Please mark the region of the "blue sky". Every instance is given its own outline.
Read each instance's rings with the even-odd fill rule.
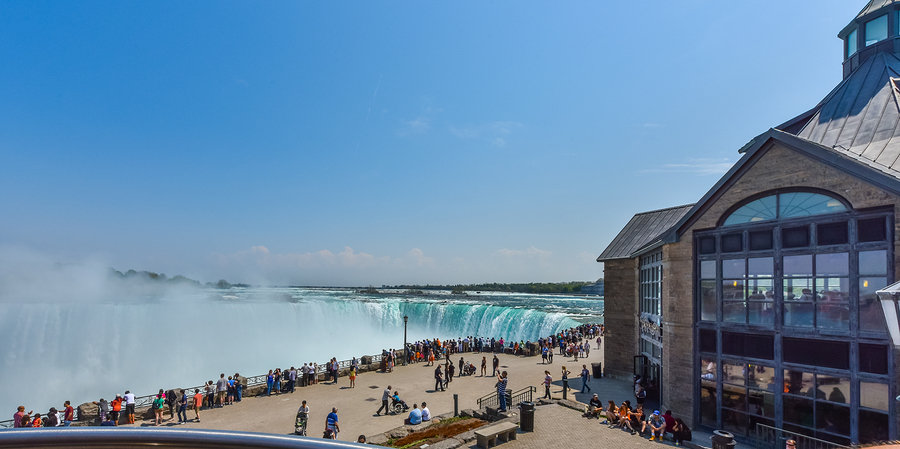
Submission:
[[[593,261],[635,212],[696,202],[737,159],[737,150],[752,137],[812,107],[841,80],[841,43],[835,35],[864,5],[865,1],[717,2],[688,0],[673,2],[523,2],[272,2],[3,1],[0,5],[0,242],[5,255],[31,251],[59,261],[101,260],[110,266],[258,283],[326,285],[587,280],[602,277],[602,266]]]

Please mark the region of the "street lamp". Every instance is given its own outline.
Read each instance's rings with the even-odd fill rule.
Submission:
[[[408,361],[408,355],[407,334],[407,330],[408,316],[404,315],[403,319],[404,323],[404,353],[403,351],[404,357],[404,366],[406,366]]]
[[[876,293],[881,304],[888,330],[895,348],[900,348],[900,310],[898,302],[900,299],[900,281],[877,291]]]

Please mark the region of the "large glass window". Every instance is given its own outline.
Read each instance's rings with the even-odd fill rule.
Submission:
[[[895,407],[889,369],[894,361],[875,291],[893,282],[893,254],[894,224],[890,211],[852,211],[842,200],[826,194],[807,192],[779,192],[749,201],[725,216],[720,228],[695,232],[697,247],[695,291],[700,323],[699,341],[695,348],[700,380],[698,404],[701,424],[708,427],[720,427],[746,436],[760,422],[836,442],[883,440],[889,436],[886,426]]]
[[[888,18],[886,14],[865,23],[865,45],[868,46],[888,38]]]
[[[787,192],[761,198],[750,202],[737,209],[724,220],[723,225],[727,226],[771,220],[804,217],[841,212],[848,210],[840,200],[823,194],[807,192]]]
[[[662,252],[659,251],[642,257],[641,256],[640,277],[641,301],[640,308],[640,312],[661,316],[662,267]]]

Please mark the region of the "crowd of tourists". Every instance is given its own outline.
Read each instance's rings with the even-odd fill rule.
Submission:
[[[598,342],[603,332],[603,325],[582,325],[540,339],[536,342],[471,336],[443,341],[437,338],[417,341],[406,346],[406,350],[383,350],[381,370],[391,373],[397,360],[434,366],[435,391],[448,389],[454,377],[475,375],[488,376],[488,357],[492,352],[490,376],[497,379],[496,385],[501,409],[506,410],[508,373],[500,370],[498,354],[523,355],[535,355],[540,352],[545,363],[552,363],[553,353],[558,347],[560,355],[575,357],[588,357],[590,350],[590,342],[596,337]],[[177,424],[200,421],[200,410],[224,407],[240,402],[248,385],[248,379],[236,373],[230,377],[221,372],[217,381],[209,380],[203,386],[191,389],[161,389],[150,400],[154,426],[177,419]],[[349,380],[349,387],[354,388],[361,361],[355,357],[344,366],[335,358],[322,365],[310,361],[299,367],[269,369],[265,377],[266,389],[259,394],[267,396],[293,393],[298,388],[325,382],[336,385],[344,367]],[[109,401],[103,398],[95,402],[101,426],[115,426],[123,422],[134,425],[137,399],[129,390]],[[75,419],[75,410],[67,400],[62,410],[54,408],[44,414],[25,413],[25,406],[19,406],[13,417],[13,427],[56,427],[69,426]],[[407,422],[429,421],[431,415],[425,403],[414,403]],[[404,412],[410,409],[390,386],[385,391],[381,407],[375,414],[388,411],[388,401],[399,403]],[[334,439],[338,430],[336,408],[329,416],[331,425],[326,425],[326,435]],[[465,353],[486,353],[479,362],[477,357],[466,359]],[[455,363],[455,354],[460,356]]]

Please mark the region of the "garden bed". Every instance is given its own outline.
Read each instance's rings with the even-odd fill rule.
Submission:
[[[461,434],[480,427],[488,423],[480,419],[468,417],[456,417],[447,419],[416,432],[411,433],[404,437],[394,440],[388,440],[385,444],[385,446],[401,449],[405,449],[416,448],[426,444],[430,445],[451,437]]]

